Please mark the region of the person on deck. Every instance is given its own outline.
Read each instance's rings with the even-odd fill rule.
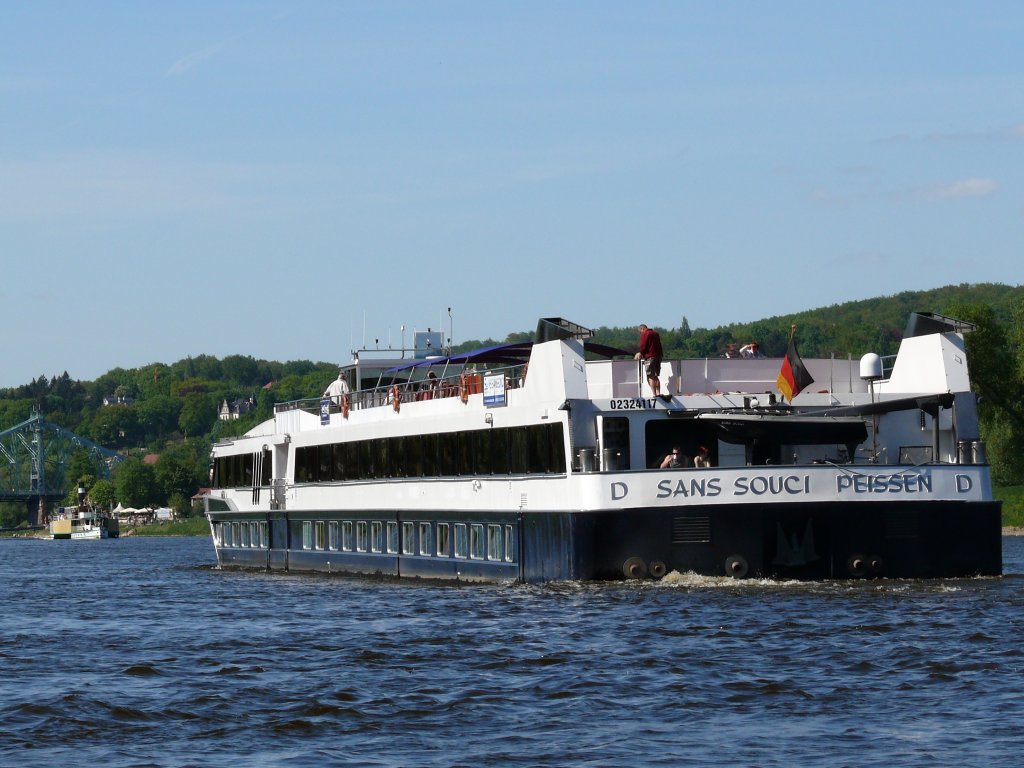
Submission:
[[[688,464],[688,459],[681,451],[680,447],[675,446],[669,454],[667,454],[660,464],[661,469],[673,468],[674,469],[686,467]]]
[[[660,382],[660,372],[663,353],[661,341],[659,333],[645,324],[640,324],[638,328],[640,332],[640,350],[635,354],[635,359],[646,361],[646,374],[649,385],[655,397],[661,397]]]
[[[758,342],[753,341],[748,344],[741,347],[739,351],[741,356],[744,358],[759,358],[764,357],[760,351]]]
[[[698,447],[697,455],[694,458],[694,466],[701,468],[708,468],[712,466],[708,450],[705,446],[702,445]]]
[[[338,378],[329,385],[322,396],[331,398],[332,402],[337,405],[341,405],[342,397],[350,393],[350,387],[342,372],[339,372]]]

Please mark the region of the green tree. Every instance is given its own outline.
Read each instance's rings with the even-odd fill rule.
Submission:
[[[155,480],[160,490],[162,499],[168,499],[176,494],[189,498],[194,495],[200,486],[200,480],[196,465],[180,452],[172,452],[168,451],[161,455],[154,467]]]
[[[88,496],[91,503],[103,509],[110,509],[116,504],[117,498],[117,491],[114,482],[108,479],[100,478],[89,488]]]
[[[138,415],[138,422],[145,439],[151,442],[167,435],[178,427],[178,423],[182,408],[182,400],[167,395],[158,394],[137,403],[135,407]]]
[[[168,505],[173,510],[176,517],[181,518],[187,518],[191,516],[192,512],[191,497],[179,493],[175,493],[170,496],[168,500]]]
[[[982,434],[986,440],[994,480],[1001,484],[1016,484],[1024,482],[1024,382],[1021,375],[1022,367],[1019,361],[1021,350],[1013,341],[1024,334],[1020,325],[1004,324],[998,320],[992,307],[987,305],[962,303],[951,305],[949,312],[959,318],[977,324],[977,330],[964,335],[972,386],[979,399],[979,413]],[[1012,315],[1024,318],[1024,309]]]
[[[209,431],[217,419],[217,406],[211,396],[206,393],[195,393],[187,396],[184,400],[178,422],[184,436],[195,436],[204,434]]]
[[[73,485],[77,487],[79,483],[90,486],[95,482],[96,478],[102,474],[103,468],[88,450],[80,449],[74,452],[69,459],[65,472],[65,477],[69,487]]]
[[[131,405],[117,404],[101,408],[93,417],[90,424],[91,438],[102,445],[120,448],[137,445],[139,435],[138,418],[135,410]]]
[[[162,500],[155,480],[153,468],[136,458],[130,458],[118,465],[114,473],[114,482],[119,502],[128,507],[140,507],[159,504]]]

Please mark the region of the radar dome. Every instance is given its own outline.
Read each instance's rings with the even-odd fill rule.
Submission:
[[[868,353],[863,356],[860,361],[860,378],[866,380],[876,380],[883,378],[882,363],[880,356],[874,353]]]

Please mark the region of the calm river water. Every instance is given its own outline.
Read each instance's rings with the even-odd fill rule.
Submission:
[[[447,586],[333,577],[288,576],[216,571],[211,543],[206,538],[128,539],[103,542],[0,541],[0,766],[534,766],[1019,766],[1024,758],[1024,538],[1005,538],[1003,579],[796,584],[671,577],[662,583],[568,584],[541,586]]]

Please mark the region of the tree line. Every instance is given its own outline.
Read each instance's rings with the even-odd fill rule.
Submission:
[[[76,457],[68,469],[69,482],[86,482],[93,503],[121,503],[126,506],[169,505],[187,515],[189,498],[208,483],[209,453],[212,442],[241,434],[272,415],[274,404],[319,395],[337,374],[338,364],[303,360],[280,363],[235,354],[221,359],[201,354],[170,364],[157,363],[132,369],[115,368],[92,382],[74,380],[65,372],[52,378],[41,376],[20,387],[0,389],[0,432],[22,422],[35,410],[44,418],[127,456],[109,481],[84,458]],[[721,357],[730,343],[739,346],[755,339],[768,357],[784,356],[791,326],[795,324],[799,351],[804,357],[860,356],[869,351],[883,356],[895,354],[912,311],[934,311],[978,324],[978,330],[966,336],[971,375],[980,398],[979,412],[996,483],[1020,484],[1024,476],[1024,287],[995,284],[962,284],[928,291],[908,292],[714,328],[692,328],[684,315],[676,328],[659,328],[667,357]],[[637,328],[598,327],[594,340],[632,353],[638,346]],[[253,399],[255,407],[236,420],[223,421],[218,418],[221,403]],[[532,331],[512,332],[503,340],[469,340],[457,346],[456,352],[496,343],[532,340]],[[20,512],[20,507],[0,511],[0,524]],[[158,455],[154,463],[145,462],[146,455]]]

